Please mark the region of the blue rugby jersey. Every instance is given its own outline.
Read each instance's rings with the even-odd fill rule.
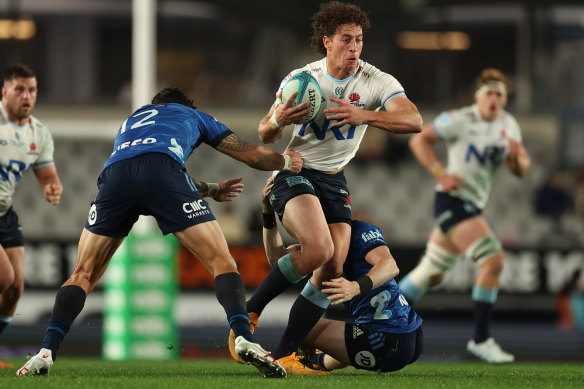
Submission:
[[[382,285],[356,297],[346,303],[357,323],[380,331],[392,333],[410,333],[421,326],[422,320],[409,305],[395,280],[392,279]],[[344,275],[349,281],[354,281],[367,274],[372,267],[365,259],[367,253],[377,247],[387,245],[380,229],[373,225],[359,221],[353,221],[351,240],[348,256],[344,266]]]
[[[177,103],[166,103],[145,105],[137,110],[122,123],[115,140],[113,153],[105,163],[104,168],[120,160],[131,158],[142,154],[155,152],[167,154],[178,162],[183,165],[195,148],[202,143],[206,143],[213,147],[217,146],[223,139],[233,133],[227,127],[208,114],[202,112]]]

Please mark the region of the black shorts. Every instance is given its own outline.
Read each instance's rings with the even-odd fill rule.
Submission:
[[[7,213],[0,217],[0,245],[4,248],[18,247],[23,246],[23,236],[21,228],[19,224],[18,216],[14,211],[12,207],[10,207],[7,212]]]
[[[148,153],[132,158],[119,161],[105,168],[99,177],[97,183],[99,191],[92,205],[84,228],[96,234],[111,237],[126,237],[140,215],[150,215],[154,216],[163,234],[180,231],[194,225],[214,220],[216,220],[207,202],[203,199],[188,175],[184,167],[167,155],[159,153]]]
[[[335,174],[326,174],[310,169],[302,169],[299,173],[295,174],[287,172],[282,172],[278,173],[274,180],[274,185],[269,199],[272,206],[282,221],[286,204],[290,200],[295,197],[302,194],[311,194],[316,196],[319,200],[328,224],[343,222],[351,224],[352,217],[350,196],[345,177],[342,171]]]
[[[444,233],[447,233],[449,229],[462,221],[482,214],[482,210],[478,208],[469,202],[442,192],[436,192],[434,204],[434,216],[437,224]]]
[[[397,334],[384,332],[380,332],[371,328],[352,323],[346,323],[345,328],[345,341],[351,364],[354,368],[375,371],[388,372],[400,370],[407,365],[417,361],[423,350],[423,332],[421,327],[414,331],[409,333]]]

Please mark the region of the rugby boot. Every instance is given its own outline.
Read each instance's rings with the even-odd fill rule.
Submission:
[[[515,360],[515,356],[502,350],[499,344],[498,345],[492,337],[480,343],[475,343],[474,340],[470,340],[467,345],[467,351],[480,359],[481,359],[490,363],[509,363]]]
[[[261,374],[266,378],[283,378],[287,376],[286,371],[273,357],[258,344],[247,341],[243,336],[238,336],[235,341],[235,352],[239,359],[256,367]]]
[[[39,352],[28,360],[21,368],[17,370],[16,374],[17,376],[32,375],[45,375],[49,374],[53,364],[52,354],[51,350],[45,348],[41,348]]]
[[[325,376],[330,375],[330,372],[321,370],[312,369],[306,366],[300,361],[300,357],[295,354],[297,353],[292,353],[291,355],[278,359],[278,361],[284,368],[289,375],[297,375],[320,376]]]

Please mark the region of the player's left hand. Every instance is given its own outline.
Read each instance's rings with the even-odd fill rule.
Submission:
[[[327,119],[332,120],[341,120],[334,123],[330,127],[338,127],[342,126],[346,124],[356,125],[360,125],[365,123],[364,113],[365,111],[358,108],[351,104],[346,100],[344,100],[332,97],[329,97],[329,100],[339,105],[339,107],[333,108],[328,108],[324,110]]]
[[[323,281],[322,283],[323,287],[322,292],[328,295],[327,299],[331,301],[331,305],[336,305],[350,300],[357,295],[360,294],[360,287],[358,283],[353,281],[349,281],[346,279],[341,277],[341,278],[332,279],[329,281]]]
[[[59,184],[52,183],[44,186],[43,190],[44,194],[46,200],[53,205],[58,205],[60,202],[60,200],[63,190],[62,186]]]
[[[214,199],[219,202],[227,202],[231,201],[236,197],[243,191],[244,184],[241,183],[242,177],[233,179],[229,179],[218,183],[219,187],[219,190],[215,196]]]

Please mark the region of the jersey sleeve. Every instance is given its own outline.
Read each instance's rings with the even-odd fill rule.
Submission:
[[[35,170],[44,167],[54,165],[54,143],[51,135],[47,128],[43,126],[43,129],[41,133],[40,144],[36,146],[39,148],[39,154],[37,160],[33,163],[32,168]]]
[[[512,140],[519,142],[522,142],[522,136],[519,124],[518,123],[514,117],[510,115],[508,115],[508,132],[507,137]]]
[[[358,253],[358,257],[363,258],[372,250],[380,246],[387,246],[387,243],[380,228],[376,226],[366,223],[362,223],[357,226],[356,234],[353,235],[353,243]]]
[[[445,111],[436,117],[432,123],[432,127],[434,132],[439,139],[448,140],[454,138],[456,135],[456,111],[451,110],[449,111]]]
[[[379,80],[377,81],[380,86],[380,91],[379,95],[381,100],[380,99],[380,104],[384,109],[388,102],[397,97],[405,96],[405,91],[402,85],[392,76],[386,73],[380,72]]]
[[[200,111],[196,111],[201,121],[201,131],[202,141],[206,143],[215,148],[220,144],[222,140],[233,133],[227,126],[217,120],[212,116]]]

